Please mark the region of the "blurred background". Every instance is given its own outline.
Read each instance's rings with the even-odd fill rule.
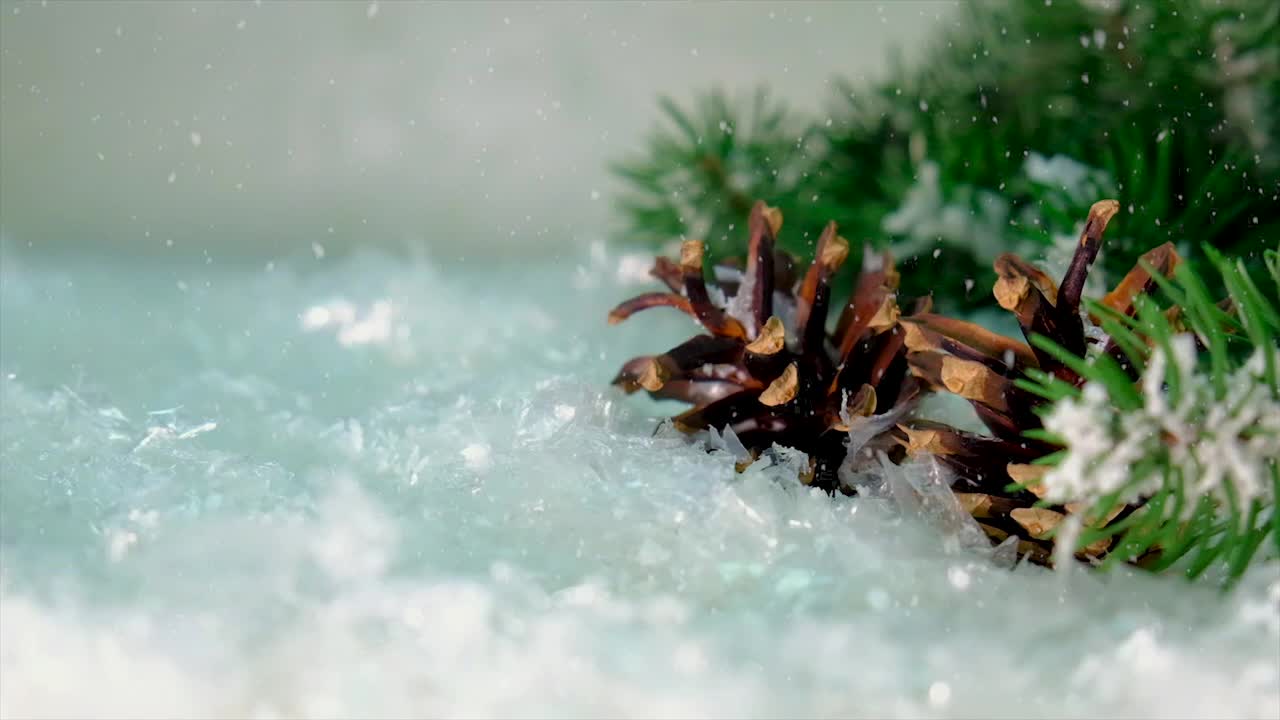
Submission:
[[[639,149],[660,115],[654,99],[663,93],[683,103],[707,88],[748,89],[761,85],[797,110],[819,115],[833,94],[833,76],[873,79],[883,74],[894,49],[909,49],[949,20],[956,2],[543,3],[283,2],[4,2],[0,31],[0,232],[11,249],[101,248],[112,253],[254,259],[304,252],[338,254],[356,245],[425,245],[433,256],[543,255],[604,236],[616,222],[609,162]]]

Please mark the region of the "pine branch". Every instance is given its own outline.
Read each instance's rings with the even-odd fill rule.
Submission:
[[[1076,366],[1087,383],[1067,389],[1044,414],[1045,426],[1067,449],[1041,481],[1048,501],[1074,501],[1086,506],[1077,517],[1101,519],[1117,503],[1137,508],[1125,522],[1065,528],[1059,541],[1076,550],[1107,539],[1116,543],[1102,565],[1133,560],[1157,572],[1177,567],[1192,579],[1219,565],[1228,583],[1239,579],[1255,559],[1280,557],[1280,519],[1276,504],[1280,481],[1280,322],[1279,281],[1269,288],[1250,275],[1240,258],[1228,258],[1208,246],[1203,249],[1228,296],[1226,302],[1213,302],[1207,290],[1209,283],[1187,265],[1180,266],[1171,281],[1150,267],[1149,274],[1164,291],[1165,301],[1136,297],[1137,317],[1125,318],[1094,304],[1094,311],[1110,319],[1103,326],[1123,350],[1127,362],[1140,376],[1140,394],[1132,393],[1125,377],[1114,380],[1102,355]]]
[[[906,269],[904,291],[933,291],[942,309],[966,302],[972,284],[983,285],[991,256],[1005,250],[1050,255],[1056,239],[1073,237],[1087,200],[1100,194],[1127,198],[1101,265],[1100,281],[1117,277],[1145,249],[1172,239],[1192,264],[1203,261],[1197,240],[1257,263],[1257,250],[1275,245],[1280,229],[1280,129],[1274,119],[1280,111],[1280,9],[1265,0],[1091,3],[1060,0],[1052,4],[975,2],[962,5],[959,25],[944,30],[916,63],[897,63],[886,80],[860,86],[841,84],[828,123],[799,121],[768,102],[732,103],[713,93],[688,114],[665,102],[672,127],[656,135],[647,154],[619,168],[633,190],[620,203],[628,224],[626,239],[656,244],[691,235],[707,239],[712,252],[724,251],[746,197],[763,197],[803,224],[789,234],[790,250],[803,255],[820,231],[817,219],[834,219],[851,240],[894,247]]]
[[[689,113],[667,98],[659,100],[665,122],[652,134],[647,152],[614,164],[613,169],[632,189],[618,201],[629,224],[625,234],[629,241],[658,245],[676,240],[699,239],[708,242],[715,251],[725,250],[734,236],[733,229],[747,215],[755,198],[766,197],[786,213],[795,203],[801,173],[800,154],[810,131],[762,88],[748,98],[731,98],[720,90],[702,95]]]

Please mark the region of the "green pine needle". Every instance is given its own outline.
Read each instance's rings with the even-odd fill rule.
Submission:
[[[1086,501],[1085,517],[1097,519],[1118,503],[1131,503],[1140,495],[1137,510],[1103,528],[1086,527],[1078,536],[1077,549],[1110,537],[1120,538],[1101,566],[1140,559],[1154,572],[1179,567],[1188,578],[1199,578],[1216,565],[1221,565],[1228,585],[1239,579],[1257,559],[1280,557],[1280,531],[1276,499],[1280,492],[1280,451],[1266,456],[1258,470],[1268,478],[1260,495],[1242,498],[1230,476],[1209,492],[1197,492],[1188,481],[1198,484],[1205,471],[1200,462],[1227,462],[1224,458],[1197,455],[1197,439],[1222,431],[1221,427],[1193,423],[1223,423],[1242,414],[1250,404],[1280,398],[1276,374],[1280,303],[1266,296],[1241,260],[1205,247],[1205,256],[1216,273],[1203,275],[1182,264],[1170,280],[1157,280],[1165,296],[1180,301],[1179,313],[1148,296],[1136,298],[1137,318],[1124,318],[1093,303],[1105,331],[1124,350],[1137,376],[1153,372],[1151,346],[1165,357],[1161,388],[1169,412],[1188,412],[1178,443],[1192,443],[1191,455],[1179,459],[1161,436],[1146,437],[1145,454],[1128,469],[1128,479],[1123,488]],[[1151,400],[1138,390],[1132,375],[1107,355],[1079,358],[1045,337],[1033,336],[1031,341],[1080,376],[1104,389],[1117,438],[1145,425],[1141,416]],[[1018,385],[1056,403],[1081,401],[1080,391],[1047,373],[1032,370]],[[1179,322],[1198,339],[1194,368],[1180,367],[1174,339],[1184,331]],[[1262,434],[1276,432],[1274,421],[1269,426],[1257,421],[1241,430],[1234,442],[1266,441]],[[1195,388],[1183,386],[1184,378],[1198,373],[1210,382],[1211,397],[1184,397]],[[1070,437],[1057,436],[1056,442],[1066,447],[1050,459],[1057,466],[1072,453]],[[1226,287],[1227,302],[1213,302],[1209,285]],[[1259,357],[1263,358],[1261,377],[1242,372]],[[1026,435],[1043,441],[1056,436],[1052,431],[1040,429]],[[1207,405],[1216,405],[1224,415],[1211,414]],[[1046,408],[1045,418],[1052,417],[1056,405]]]

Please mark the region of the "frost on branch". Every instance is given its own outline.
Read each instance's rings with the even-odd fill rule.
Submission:
[[[1196,498],[1208,494],[1222,507],[1246,507],[1254,499],[1274,504],[1274,489],[1269,479],[1270,467],[1280,459],[1280,403],[1263,378],[1264,352],[1280,354],[1280,350],[1258,348],[1249,361],[1230,375],[1220,398],[1209,375],[1197,371],[1195,338],[1189,333],[1172,338],[1172,355],[1156,348],[1141,381],[1143,405],[1130,413],[1116,410],[1102,385],[1093,381],[1085,386],[1081,397],[1063,399],[1045,419],[1045,428],[1062,438],[1069,452],[1043,479],[1047,499],[1058,501],[1094,502],[1120,490],[1119,502],[1136,503],[1161,489],[1165,483],[1186,483],[1181,490]],[[1188,514],[1196,503],[1186,504]]]

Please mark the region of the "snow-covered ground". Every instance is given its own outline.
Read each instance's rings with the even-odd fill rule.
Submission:
[[[519,267],[363,255],[339,260],[310,252],[267,265],[140,262],[2,254],[0,266],[0,716],[344,717],[362,716],[673,717],[1276,717],[1280,712],[1280,581],[1274,565],[1256,571],[1230,596],[1172,578],[998,569],[981,555],[946,550],[936,531],[873,500],[832,499],[801,487],[787,468],[758,465],[735,476],[732,459],[653,432],[653,416],[672,408],[614,393],[606,383],[623,359],[675,343],[692,329],[686,317],[654,311],[609,328],[605,310],[630,293],[635,261],[597,247],[593,253]]]

